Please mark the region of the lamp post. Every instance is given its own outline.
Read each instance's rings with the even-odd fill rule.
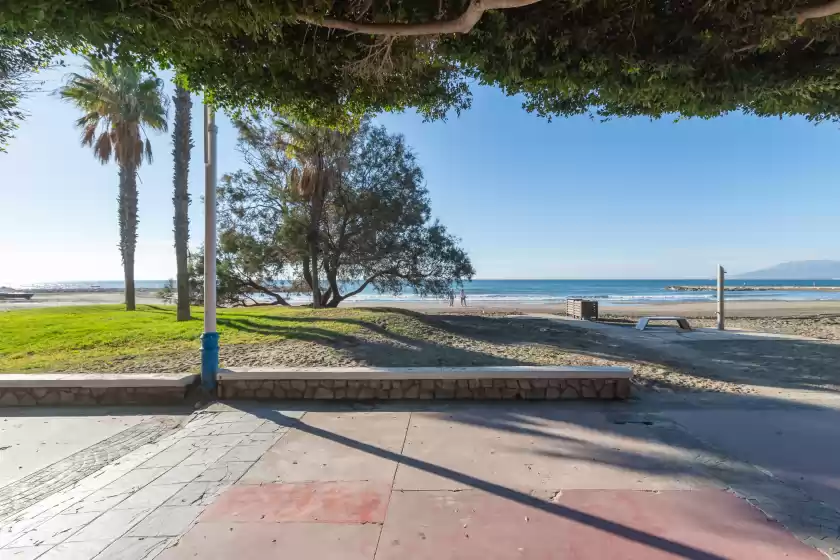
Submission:
[[[725,278],[725,271],[723,265],[718,265],[717,282],[717,330],[725,330],[725,292],[724,288]]]
[[[204,389],[213,391],[216,387],[216,379],[219,363],[219,336],[216,330],[216,158],[216,142],[217,130],[214,112],[205,100],[204,109],[205,183],[204,290],[204,331],[201,338],[201,384]]]

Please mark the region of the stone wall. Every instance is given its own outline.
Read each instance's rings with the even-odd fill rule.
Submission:
[[[166,387],[106,387],[98,388],[76,387],[6,387],[0,388],[0,407],[6,406],[65,405],[96,405],[115,404],[119,405],[140,404],[148,405],[155,404],[171,404],[182,402],[186,395],[187,387],[179,386],[170,386]]]
[[[321,399],[325,400],[342,399],[362,400],[381,399],[516,399],[539,400],[574,399],[627,399],[630,394],[630,379],[479,379],[437,380],[234,380],[226,378],[219,383],[219,397],[223,399]]]

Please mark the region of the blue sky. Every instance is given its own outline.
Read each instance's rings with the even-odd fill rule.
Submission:
[[[547,121],[521,110],[521,100],[489,87],[476,87],[472,109],[445,122],[425,123],[413,112],[381,115],[377,120],[391,131],[404,134],[423,167],[435,214],[468,249],[480,278],[672,278],[711,277],[718,261],[734,274],[792,259],[840,259],[840,197],[837,186],[840,175],[840,135],[835,124],[815,126],[802,119],[759,119],[736,114],[709,121],[622,119],[604,123],[584,117]],[[73,123],[79,112],[53,95],[67,69],[42,74],[44,92],[32,96],[23,106],[30,112],[0,163],[0,285],[52,281],[121,279],[116,218],[117,167],[96,163],[89,149],[80,147]],[[140,220],[136,270],[138,279],[161,279],[173,276],[171,180],[171,140],[167,134],[151,137],[156,161],[140,170]],[[192,119],[196,143],[190,177],[192,242],[197,246],[203,237],[201,107],[196,97]],[[234,133],[226,116],[219,115],[219,173],[230,172],[241,166]]]

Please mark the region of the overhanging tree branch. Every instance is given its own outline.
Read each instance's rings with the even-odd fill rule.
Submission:
[[[358,294],[362,292],[369,284],[378,278],[384,275],[389,274],[396,274],[397,270],[396,268],[392,268],[378,272],[371,276],[362,283],[357,289],[350,292],[340,297],[342,301],[348,298]]]
[[[447,34],[462,34],[469,33],[487,10],[506,9],[521,7],[536,3],[542,0],[472,0],[466,10],[457,18],[450,20],[411,24],[405,23],[369,23],[327,18],[320,19],[306,15],[299,15],[298,20],[312,25],[364,34],[397,37],[420,36]]]
[[[822,18],[834,15],[840,13],[840,0],[834,0],[823,5],[800,10],[795,13],[797,23],[800,24],[808,20]]]
[[[276,293],[264,287],[258,283],[248,278],[242,278],[243,283],[256,291],[264,294],[275,299],[276,303],[281,305],[288,306],[290,305],[283,297]]]

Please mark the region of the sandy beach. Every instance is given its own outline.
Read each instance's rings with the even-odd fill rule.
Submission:
[[[374,302],[370,301],[353,302],[349,301],[342,303],[342,307],[398,308],[438,313],[449,312],[535,313],[565,313],[565,303],[544,304],[527,301],[482,302],[478,304],[468,301],[467,309],[457,303],[451,308],[447,300],[430,300],[421,302],[391,301]],[[764,300],[726,302],[726,317],[736,318],[789,317],[804,317],[840,315],[840,301],[803,300],[799,301]],[[11,300],[0,300],[0,311],[5,310],[74,305],[121,304],[124,300],[122,291],[103,291],[39,292],[29,301]],[[677,315],[693,318],[715,318],[716,302],[694,302],[600,305],[600,311],[603,316],[636,317],[646,315]],[[156,294],[157,290],[137,289],[137,304],[165,304]]]
[[[840,301],[768,301],[747,301],[729,302],[726,306],[727,317],[796,317],[826,315],[840,315]],[[531,302],[516,302],[508,301],[498,304],[483,302],[479,305],[470,305],[466,308],[460,306],[450,307],[446,301],[436,302],[373,302],[355,303],[349,302],[342,305],[361,307],[395,307],[420,311],[432,311],[437,313],[450,311],[457,313],[472,310],[482,310],[497,313],[505,312],[518,313],[552,313],[565,314],[565,304],[535,304]],[[601,315],[633,317],[648,315],[679,315],[691,318],[714,318],[716,313],[716,302],[683,302],[681,303],[659,303],[624,305],[600,305]]]
[[[646,345],[633,338],[635,318],[645,314],[688,316],[693,327],[713,327],[715,307],[714,302],[601,306],[601,321],[612,324],[609,337],[582,321],[551,321],[549,317],[526,318],[527,313],[565,314],[565,306],[508,301],[504,304],[461,307],[433,301],[342,305],[339,310],[326,310],[314,324],[309,309],[262,307],[245,311],[226,309],[218,315],[227,335],[219,356],[224,367],[375,365],[379,366],[492,365],[632,365],[638,386],[688,391],[745,392],[755,385],[784,388],[840,388],[836,369],[840,350],[840,301],[732,301],[727,318],[727,329],[793,335],[797,338],[767,338],[708,341],[690,339]],[[57,348],[42,367],[51,371],[162,372],[196,371],[199,367],[198,336],[202,324],[194,322],[195,339],[162,338],[159,345],[124,346],[139,334],[128,322],[107,336],[122,336],[120,344],[106,344],[86,359],[83,353]],[[118,309],[123,297],[120,292],[37,293],[31,302],[3,303],[5,310],[79,304],[116,304],[112,310],[100,309],[99,314],[117,313],[114,320],[127,317]],[[142,308],[137,312],[164,332],[174,323],[174,309],[170,306],[156,309]],[[73,322],[72,314],[61,311],[49,321],[40,320],[40,328],[53,329],[63,321]],[[17,370],[29,359],[42,359],[13,347],[7,355],[21,363],[7,368]],[[153,291],[138,292],[139,304],[160,304]],[[284,317],[280,322],[261,319],[262,314]],[[101,344],[102,333],[94,329],[96,344]],[[247,332],[247,340],[236,339]]]
[[[124,302],[124,295],[122,291],[77,291],[55,292],[36,292],[31,300],[0,300],[0,312],[16,309],[26,309],[30,308],[81,305],[120,304]],[[157,290],[137,289],[136,294],[136,304],[164,304],[163,300],[156,296]]]

